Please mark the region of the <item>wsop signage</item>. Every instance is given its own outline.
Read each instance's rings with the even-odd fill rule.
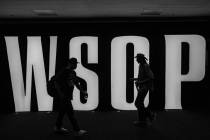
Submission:
[[[157,27],[153,30],[144,28],[145,24],[140,22],[116,23],[110,22],[106,23],[79,23],[79,25],[72,23],[59,24],[59,29],[55,29],[56,25],[49,23],[50,27],[45,24],[36,30],[32,29],[36,24],[27,23],[23,23],[16,25],[3,25],[6,27],[0,35],[1,59],[7,62],[1,62],[3,67],[1,83],[4,83],[5,87],[1,84],[4,89],[8,91],[2,94],[10,94],[10,100],[3,102],[6,104],[12,103],[12,107],[15,112],[30,111],[34,110],[39,111],[49,111],[53,110],[55,100],[47,94],[46,85],[46,81],[58,71],[65,63],[67,59],[73,57],[77,58],[80,63],[76,69],[77,75],[83,78],[87,81],[88,97],[87,101],[83,102],[78,90],[75,88],[72,102],[75,110],[104,110],[108,109],[127,110],[136,110],[134,103],[137,93],[134,82],[130,81],[130,78],[137,77],[138,73],[138,65],[134,58],[135,55],[140,52],[145,54],[149,61],[151,68],[155,75],[155,91],[153,95],[148,94],[145,100],[146,107],[149,103],[154,107],[161,109],[183,109],[183,103],[190,109],[191,101],[196,99],[192,97],[199,93],[202,96],[202,88],[208,88],[206,83],[207,67],[207,44],[209,36],[206,35],[204,30],[197,30],[184,24],[182,28],[178,27],[178,23],[173,23],[176,26],[176,31],[170,28],[164,27],[165,24],[170,25],[171,23],[158,23]],[[107,26],[111,30],[102,29]],[[155,23],[149,23],[148,28]],[[86,27],[80,27],[86,24]],[[164,29],[160,31],[159,27]],[[27,24],[26,28],[22,28]],[[10,26],[13,26],[11,30]]]

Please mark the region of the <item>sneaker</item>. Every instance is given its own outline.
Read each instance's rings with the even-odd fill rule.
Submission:
[[[147,121],[135,121],[133,122],[134,126],[147,126]]]
[[[77,131],[73,134],[76,136],[81,136],[87,134],[87,131],[85,130],[81,130]]]
[[[152,121],[156,120],[157,116],[157,113],[153,112],[151,112],[149,118],[150,121]]]
[[[54,132],[60,134],[69,134],[69,130],[62,127],[60,128],[54,127]]]
[[[150,120],[148,117],[146,123],[147,126],[151,126],[153,122],[153,120]]]

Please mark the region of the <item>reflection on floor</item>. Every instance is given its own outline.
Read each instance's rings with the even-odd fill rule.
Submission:
[[[88,135],[80,137],[74,137],[72,134],[68,135],[60,135],[53,133],[53,128],[56,117],[56,112],[30,112],[9,114],[5,114],[0,116],[0,138],[7,140],[19,139],[21,140],[25,139],[30,140],[58,140],[56,139],[63,140],[77,139],[88,140],[152,140],[156,139],[165,140],[210,140],[210,113],[205,113],[188,111],[178,110],[169,110],[167,111],[162,111],[158,112],[157,118],[155,122],[151,126],[147,127],[137,127],[133,126],[132,122],[137,119],[137,112],[135,111],[102,112],[80,111],[76,111],[75,115],[77,118],[82,129],[88,130]],[[69,129],[72,129],[67,117],[65,117],[64,122],[64,126]]]

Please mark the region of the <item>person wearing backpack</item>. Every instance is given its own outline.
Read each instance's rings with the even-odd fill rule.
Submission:
[[[77,67],[77,65],[78,63],[76,58],[70,58],[68,61],[66,66],[55,75],[54,80],[55,87],[57,91],[56,99],[57,98],[59,102],[58,114],[54,130],[57,133],[63,134],[67,134],[70,132],[62,126],[62,122],[65,114],[67,114],[68,117],[73,127],[74,133],[75,135],[79,135],[79,136],[87,133],[87,131],[85,130],[81,130],[78,124],[77,120],[74,115],[74,110],[71,101],[73,97],[73,91],[75,86],[78,88],[85,98],[86,100],[88,95],[85,86],[84,88],[80,82],[82,79],[84,83],[84,79],[81,78],[77,76],[75,70]]]

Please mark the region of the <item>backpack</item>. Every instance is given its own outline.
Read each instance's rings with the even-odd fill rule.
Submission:
[[[54,81],[55,83],[55,76],[52,76],[50,80],[48,81],[47,82],[47,91],[49,96],[54,97],[56,96],[57,92],[55,85]]]

